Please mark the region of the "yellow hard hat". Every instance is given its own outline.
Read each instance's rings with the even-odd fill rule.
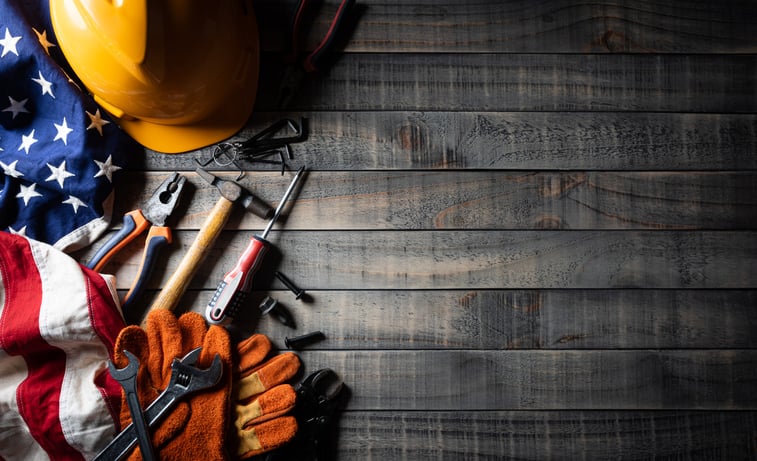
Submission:
[[[258,33],[251,0],[50,0],[50,14],[58,44],[74,72],[102,107],[117,119],[119,125],[138,142],[147,148],[166,153],[185,152],[218,142],[236,133],[245,123],[251,114],[256,95],[259,64]]]

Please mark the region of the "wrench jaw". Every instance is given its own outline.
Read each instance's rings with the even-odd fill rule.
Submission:
[[[145,419],[149,427],[154,427],[175,405],[179,400],[192,393],[212,387],[219,382],[223,372],[223,367],[220,354],[216,354],[210,366],[205,369],[199,369],[193,366],[197,363],[201,353],[201,347],[191,351],[181,359],[174,359],[171,366],[172,372],[169,384],[164,390],[144,411]],[[129,424],[93,460],[100,461],[110,461],[124,459],[137,444],[136,430],[133,424]]]
[[[111,376],[119,382],[136,376],[138,372],[140,363],[137,357],[132,353],[127,350],[123,350],[123,354],[128,358],[128,364],[123,368],[116,368],[115,364],[111,361],[106,362]]]
[[[216,354],[210,366],[206,369],[199,369],[193,366],[199,357],[201,351],[199,348],[194,350],[182,359],[174,359],[171,366],[172,370],[171,378],[167,389],[181,388],[182,393],[189,393],[212,387],[220,381],[223,369],[220,355]],[[185,359],[191,355],[190,362],[185,364]]]

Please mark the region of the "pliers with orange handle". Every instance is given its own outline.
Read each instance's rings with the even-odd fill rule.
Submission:
[[[142,291],[151,274],[160,249],[172,241],[172,236],[170,228],[165,226],[165,222],[175,209],[178,203],[185,184],[186,178],[174,172],[158,187],[142,209],[137,209],[124,214],[122,228],[101,246],[86,266],[91,269],[99,272],[117,252],[122,249],[139,235],[149,228],[142,257],[136,278],[120,304],[125,318],[129,308]]]

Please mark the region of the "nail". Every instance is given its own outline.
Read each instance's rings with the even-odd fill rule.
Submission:
[[[325,339],[325,335],[320,331],[316,331],[307,334],[291,338],[285,336],[285,345],[290,349],[298,350],[305,346],[321,340]]]
[[[298,287],[289,279],[283,274],[277,271],[274,274],[287,288],[295,294],[295,299],[298,300],[305,294],[305,290]]]

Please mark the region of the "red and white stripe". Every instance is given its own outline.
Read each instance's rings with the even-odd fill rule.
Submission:
[[[80,265],[70,257],[49,245],[0,231],[0,460],[34,460],[39,459],[72,460],[90,459],[112,439],[117,429],[117,407],[120,402],[121,387],[107,373],[107,360],[111,357],[115,340],[124,323],[118,304],[116,292],[108,279]]]

